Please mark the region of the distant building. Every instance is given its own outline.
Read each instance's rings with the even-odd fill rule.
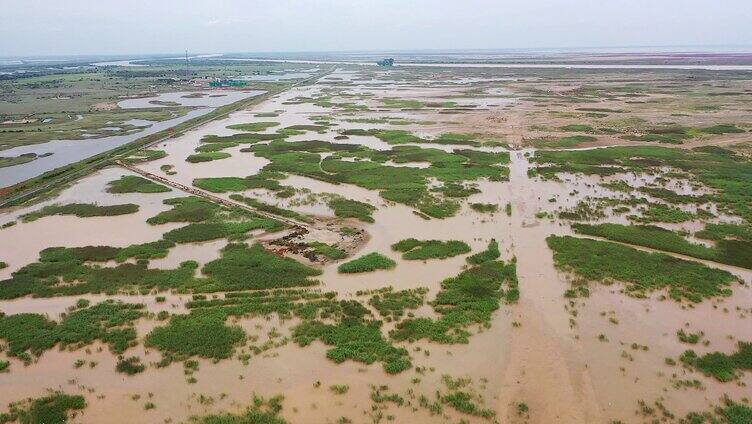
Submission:
[[[386,58],[376,62],[378,66],[393,66],[394,62],[394,59],[392,58]]]

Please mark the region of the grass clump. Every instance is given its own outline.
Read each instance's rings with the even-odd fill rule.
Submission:
[[[400,241],[392,245],[392,249],[396,251],[403,252],[402,259],[408,260],[445,259],[470,252],[470,248],[465,242],[454,240],[445,241],[435,240],[419,240],[412,238],[408,238]]]
[[[491,239],[488,246],[486,250],[477,253],[469,256],[466,259],[467,262],[472,265],[478,265],[487,262],[496,260],[500,257],[500,253],[498,243],[495,239]]]
[[[240,414],[223,413],[216,415],[194,416],[188,421],[192,424],[287,424],[287,421],[278,415],[282,408],[281,402],[284,396],[276,396],[269,399],[268,401],[261,397],[254,394],[253,404]]]
[[[403,316],[406,309],[416,309],[424,303],[425,296],[428,290],[425,288],[409,289],[394,292],[390,286],[389,288],[377,291],[367,302],[376,309],[380,315],[388,320],[400,320]]]
[[[335,216],[342,218],[355,218],[361,221],[369,223],[373,223],[374,221],[372,214],[376,209],[375,207],[369,204],[353,200],[340,197],[336,197],[328,201],[327,205],[334,210]]]
[[[697,344],[703,336],[703,332],[695,333],[688,333],[681,329],[676,332],[677,337],[680,342],[690,344]]]
[[[389,258],[376,252],[372,252],[338,266],[338,273],[354,273],[371,272],[376,270],[391,269],[396,267],[396,262]]]
[[[19,421],[22,424],[51,424],[66,423],[70,417],[75,417],[75,412],[84,409],[87,405],[84,397],[80,395],[70,395],[60,392],[54,392],[46,396],[39,398],[30,398],[24,401],[11,403],[9,406],[9,413],[0,414],[0,422],[7,423]]]
[[[626,283],[625,292],[632,296],[642,297],[651,291],[667,289],[670,297],[676,300],[686,299],[693,302],[700,302],[705,298],[730,295],[731,291],[727,286],[737,278],[725,271],[711,268],[699,263],[682,260],[665,254],[645,252],[615,243],[565,236],[549,236],[546,240],[550,249],[554,252],[554,260],[556,267],[564,271],[574,273],[586,281],[620,281]]]
[[[139,206],[135,204],[122,204],[106,206],[102,206],[94,204],[76,203],[60,205],[57,204],[46,206],[37,211],[26,214],[20,217],[23,222],[31,222],[43,217],[57,215],[73,215],[80,218],[104,216],[116,216],[134,213],[139,210]]]
[[[699,356],[692,350],[685,351],[679,358],[683,364],[699,370],[708,376],[712,376],[719,381],[727,382],[739,377],[738,370],[752,370],[752,342],[743,342],[739,341],[737,345],[737,351],[730,355],[725,354],[721,352],[714,352]]]
[[[482,213],[494,213],[498,211],[500,207],[496,204],[484,203],[469,203],[470,208],[477,212]]]
[[[206,162],[228,158],[232,156],[230,153],[218,151],[211,151],[207,152],[202,152],[190,155],[186,159],[187,162],[193,163],[197,163]]]
[[[227,326],[225,322],[226,318],[224,314],[213,311],[195,311],[187,315],[173,315],[166,326],[156,328],[145,337],[144,342],[145,347],[155,347],[171,360],[181,360],[194,356],[216,359],[222,359],[229,358],[233,352],[235,347],[241,344],[245,339],[245,333],[240,326]]]
[[[122,373],[129,375],[134,375],[142,372],[146,369],[145,365],[141,363],[141,359],[137,356],[133,356],[123,359],[119,360],[116,365],[116,371]]]
[[[155,183],[143,177],[130,175],[123,175],[120,179],[111,181],[108,184],[107,192],[112,193],[159,193],[172,191],[171,189],[160,184]]]
[[[441,401],[462,413],[489,419],[495,416],[495,412],[490,409],[485,409],[479,406],[474,400],[472,395],[466,391],[456,390],[441,397]]]
[[[343,384],[341,385],[331,385],[329,388],[332,393],[339,395],[346,394],[349,390],[349,385]]]

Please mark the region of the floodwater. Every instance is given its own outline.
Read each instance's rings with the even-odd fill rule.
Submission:
[[[159,100],[174,101],[189,106],[202,106],[196,109],[191,110],[182,116],[151,124],[140,131],[136,131],[129,134],[90,139],[76,140],[55,140],[45,143],[22,146],[2,151],[2,156],[17,156],[28,153],[35,153],[39,155],[53,153],[45,157],[39,157],[33,161],[10,167],[0,168],[0,187],[7,187],[37,176],[60,167],[103,153],[141,138],[175,126],[190,119],[210,113],[214,108],[246,98],[256,96],[264,91],[250,90],[248,91],[220,91],[227,96],[219,97],[184,98],[180,97],[189,93],[165,93]],[[153,98],[126,99],[120,103],[122,108],[159,107],[149,103]]]
[[[293,174],[280,182],[299,190],[291,199],[279,199],[265,190],[249,190],[241,194],[301,212],[332,218],[326,200],[332,193],[375,206],[374,223],[360,224],[371,236],[354,256],[376,251],[398,261],[395,269],[362,274],[338,274],[336,261],[323,265],[320,290],[337,292],[341,299],[367,299],[356,292],[390,286],[399,289],[427,287],[429,301],[439,291],[441,281],[466,269],[465,254],[444,260],[405,261],[390,246],[405,238],[463,240],[476,252],[485,248],[492,237],[499,242],[503,261],[516,261],[521,297],[515,305],[503,305],[494,313],[489,328],[475,329],[468,345],[445,345],[423,342],[400,344],[409,350],[414,366],[427,369],[423,374],[412,370],[395,375],[384,374],[380,363],[368,365],[348,360],[339,365],[326,358],[327,347],[318,341],[305,348],[278,340],[280,346],[251,358],[247,366],[236,358],[214,362],[200,358],[195,383],[188,383],[180,362],[160,369],[150,365],[144,373],[129,377],[115,372],[116,357],[96,343],[86,349],[45,352],[37,363],[27,367],[11,358],[11,373],[0,374],[0,400],[42,395],[47,387],[85,394],[89,406],[74,422],[179,422],[197,414],[242,411],[254,394],[285,396],[281,415],[292,423],[333,422],[344,416],[355,422],[375,422],[369,385],[382,385],[404,397],[425,395],[430,401],[443,386],[442,375],[471,378],[474,388],[501,423],[578,423],[633,422],[639,399],[650,403],[659,399],[679,417],[692,410],[707,410],[726,393],[736,399],[749,395],[750,374],[735,383],[724,384],[665,362],[665,357],[677,358],[688,346],[677,341],[676,330],[703,331],[709,344],[691,346],[700,353],[732,350],[737,340],[752,340],[752,328],[749,324],[752,289],[735,283],[732,297],[688,305],[660,299],[659,292],[641,300],[623,295],[620,284],[591,284],[591,297],[569,300],[563,297],[572,277],[556,270],[545,237],[573,234],[566,222],[538,217],[539,212],[556,213],[590,198],[620,195],[598,184],[621,178],[635,188],[657,183],[655,175],[632,174],[604,178],[565,175],[560,181],[543,181],[527,176],[534,150],[512,150],[509,182],[477,181],[481,193],[470,196],[454,218],[423,220],[404,205],[387,202],[374,191],[347,184],[336,185]],[[230,176],[243,177],[257,173],[269,162],[237,147],[229,149],[231,158],[196,164],[185,162],[206,135],[236,135],[227,125],[272,120],[281,124],[263,132],[272,132],[290,125],[309,124],[321,114],[332,115],[333,130],[289,137],[287,141],[312,140],[359,144],[386,150],[393,147],[372,137],[353,136],[346,140],[334,140],[338,130],[348,128],[395,128],[430,136],[453,129],[474,112],[440,118],[435,111],[337,112],[308,103],[288,104],[294,98],[321,95],[328,86],[315,85],[291,89],[247,110],[236,112],[155,146],[169,153],[165,158],[137,165],[142,169],[190,186],[194,178]],[[135,194],[106,194],[105,184],[129,172],[110,167],[87,177],[46,203],[0,215],[0,225],[52,202],[138,203],[139,213],[108,218],[49,217],[0,230],[1,260],[9,262],[0,279],[35,259],[41,249],[52,246],[123,245],[152,241],[179,224],[148,225],[145,219],[167,208],[162,201],[185,193]],[[173,247],[167,257],[149,262],[151,267],[172,268],[188,258],[203,264],[218,257],[225,240]],[[432,415],[425,409],[390,405],[382,412],[394,422],[488,422],[444,407],[443,416]],[[9,314],[27,312],[46,313],[55,320],[77,298],[24,299],[0,302],[0,310]],[[282,321],[275,317],[232,319],[260,344],[271,339],[272,328],[287,338],[298,319]],[[166,293],[166,302],[156,302],[154,295],[114,296],[119,300],[144,303],[150,312],[185,313],[189,295]],[[346,119],[386,116],[437,122],[429,125],[353,124]],[[422,87],[404,91],[401,96],[438,99],[458,94],[454,88],[429,89]],[[160,361],[161,354],[140,344],[126,352],[148,364]],[[666,179],[666,185],[683,194],[701,194],[705,191],[679,180]],[[472,202],[497,203],[500,212],[480,215],[466,205]],[[744,282],[752,283],[752,270],[712,264],[735,274]],[[145,317],[137,323],[139,339],[161,323]],[[702,380],[703,390],[676,387],[678,379]],[[327,387],[345,383],[351,387],[347,395],[334,396]],[[377,97],[395,96],[393,88],[366,88]],[[415,316],[436,317],[430,305],[415,310]],[[338,71],[330,75],[330,81],[347,80],[353,73]],[[77,359],[97,362],[96,367],[73,368]],[[529,407],[529,420],[517,414],[521,401]],[[623,216],[608,216],[596,222],[627,222]],[[256,118],[256,113],[278,111],[278,118]],[[679,224],[675,228],[697,230],[698,221]],[[176,175],[165,175],[160,167],[170,164]],[[106,298],[101,295],[80,296],[95,302]],[[154,402],[156,409],[144,410],[144,402]],[[430,145],[448,151],[459,146]],[[511,217],[503,211],[507,202],[512,206]],[[419,162],[389,166],[426,166]],[[378,100],[357,100],[372,107]],[[385,333],[396,324],[384,322]],[[505,91],[489,91],[495,98]]]

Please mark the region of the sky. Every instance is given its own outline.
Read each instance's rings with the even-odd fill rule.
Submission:
[[[372,0],[153,0],[0,0],[0,56],[79,55],[103,54],[120,55],[183,52],[217,53],[238,52],[362,51],[372,50],[554,48],[633,46],[689,46],[752,45],[752,1],[746,0]]]

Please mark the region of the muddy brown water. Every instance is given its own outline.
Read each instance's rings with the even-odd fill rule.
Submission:
[[[752,289],[734,285],[734,297],[688,306],[657,298],[635,299],[619,293],[620,286],[593,284],[591,297],[570,302],[563,297],[570,277],[557,271],[544,239],[551,234],[571,234],[568,225],[555,220],[535,218],[537,213],[573,207],[588,197],[616,195],[597,184],[610,179],[567,176],[560,181],[542,181],[528,177],[530,150],[511,152],[510,182],[477,182],[482,193],[471,196],[467,202],[498,203],[500,212],[481,215],[464,205],[457,216],[443,220],[422,220],[406,206],[383,201],[378,193],[346,184],[336,185],[290,175],[283,183],[307,191],[283,201],[259,189],[243,193],[299,211],[324,216],[333,216],[322,196],[333,193],[375,205],[374,224],[363,224],[371,237],[355,256],[377,250],[399,262],[394,270],[352,275],[337,274],[337,262],[324,265],[321,290],[336,290],[343,299],[355,298],[355,292],[391,285],[397,289],[428,287],[430,300],[440,288],[440,281],[461,272],[466,266],[464,255],[444,260],[404,261],[389,246],[404,238],[464,240],[476,251],[484,249],[491,237],[499,241],[503,260],[516,260],[521,296],[517,305],[503,305],[494,315],[489,329],[476,330],[468,345],[442,345],[423,341],[403,344],[410,352],[415,367],[427,367],[424,375],[411,370],[392,376],[384,373],[379,362],[369,365],[348,361],[338,365],[326,358],[327,347],[318,341],[303,349],[291,342],[252,358],[247,366],[235,358],[216,362],[200,359],[195,383],[189,384],[180,362],[164,368],[149,367],[145,373],[130,377],[115,372],[116,357],[99,343],[73,351],[50,350],[28,367],[12,358],[9,373],[0,374],[0,411],[10,401],[43,394],[48,388],[86,395],[88,407],[73,420],[83,423],[181,422],[196,414],[242,411],[255,392],[268,397],[284,393],[282,416],[294,423],[335,422],[342,415],[357,423],[374,421],[369,385],[387,385],[390,393],[434,396],[444,374],[472,379],[474,389],[484,398],[484,407],[496,410],[498,422],[575,423],[634,422],[637,402],[660,399],[678,415],[711,407],[725,392],[734,398],[750,395],[748,387],[731,383],[722,384],[702,375],[665,364],[665,357],[675,358],[690,347],[700,352],[733,350],[736,340],[751,340],[750,311]],[[1,224],[51,203],[94,202],[101,204],[138,203],[141,209],[135,214],[104,218],[48,217],[0,230],[0,258],[10,266],[0,272],[0,279],[36,259],[41,249],[52,246],[125,245],[156,240],[181,224],[149,225],[144,220],[167,208],[161,201],[184,193],[136,194],[108,194],[105,184],[129,172],[114,166],[90,175],[43,204],[0,215]],[[333,111],[309,104],[285,105],[291,98],[321,93],[322,87],[315,85],[285,92],[247,111],[239,111],[156,147],[167,151],[168,157],[138,166],[161,176],[160,166],[173,164],[173,180],[189,186],[195,177],[254,175],[268,162],[234,147],[231,158],[199,164],[185,162],[206,134],[236,134],[227,125],[262,120],[281,121],[280,127],[310,123],[310,116]],[[55,320],[80,297],[96,302],[109,297],[99,295],[42,299],[26,298],[0,302],[0,311],[10,314],[27,312],[44,313]],[[189,258],[202,264],[218,257],[225,240],[172,248],[167,258],[151,261],[151,267],[170,268]],[[395,422],[487,421],[460,414],[445,405],[442,417],[391,404],[383,413]],[[232,320],[263,344],[273,328],[287,338],[295,320],[283,321],[275,317]],[[154,295],[113,296],[121,301],[144,303],[150,312],[185,313],[189,295],[166,294],[166,302],[156,302]],[[709,346],[680,344],[674,333],[681,328],[691,332],[704,331]],[[446,97],[457,93],[455,88],[409,88],[398,95]],[[140,356],[145,363],[158,362],[161,354],[140,344],[126,352],[126,356]],[[390,111],[379,114],[423,120],[436,112]],[[703,382],[704,390],[672,387],[676,380],[697,378]],[[140,339],[161,322],[144,318],[136,323]],[[371,137],[351,137],[347,142],[389,149]],[[309,133],[289,140],[319,139],[333,141],[334,130],[323,134]],[[648,176],[621,176],[635,187],[653,182]],[[327,388],[334,384],[349,384],[350,390],[346,395],[335,395]],[[720,266],[750,283],[752,271]],[[253,118],[257,112],[285,111],[277,118]],[[394,95],[394,90],[368,86],[367,90],[383,96]],[[679,181],[672,187],[686,194],[700,193]],[[520,402],[529,406],[529,421],[516,412]],[[339,70],[331,76],[352,81],[354,73]],[[429,305],[416,310],[416,316],[435,316]],[[441,132],[445,124],[422,128],[427,135]],[[77,359],[97,362],[96,366],[72,367]],[[622,217],[609,216],[603,222],[626,222]],[[696,229],[698,223],[691,222],[677,228]],[[506,203],[512,204],[512,216],[503,213]],[[153,402],[157,408],[146,411],[144,403]],[[631,349],[634,342],[649,349]],[[747,374],[739,382],[752,383]],[[395,128],[417,130],[419,126]]]

